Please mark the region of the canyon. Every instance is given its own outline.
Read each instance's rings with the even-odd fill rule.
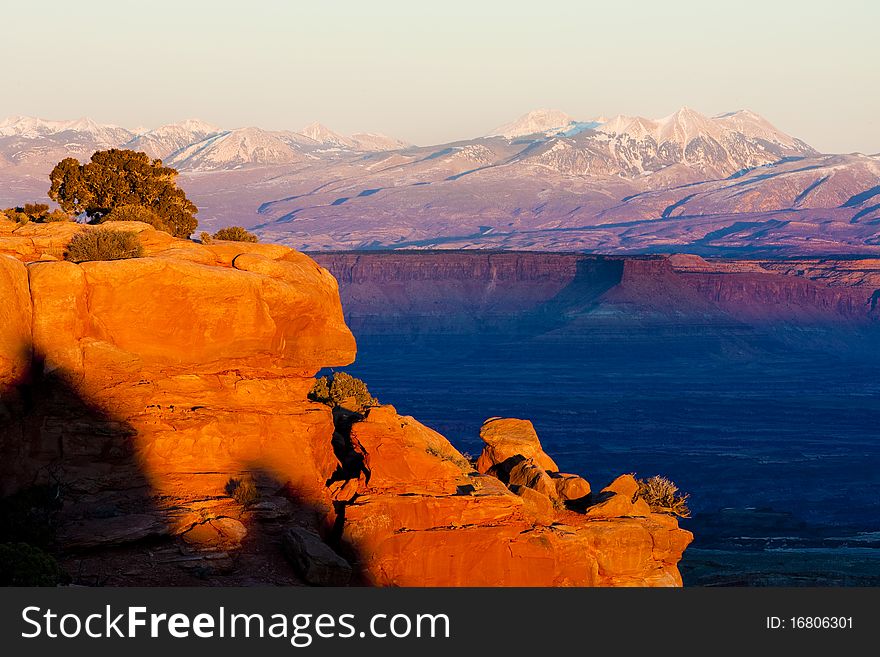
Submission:
[[[622,257],[567,253],[452,251],[312,253],[340,282],[347,322],[359,333],[406,332],[472,332],[479,326],[481,331],[576,332],[589,324],[607,324],[636,315],[645,323],[698,323],[768,325],[778,322],[870,325],[880,317],[876,302],[880,296],[880,259],[708,260],[688,254]]]
[[[67,243],[88,226],[72,223],[18,225],[4,220],[0,224],[0,400],[0,463],[5,532],[52,531],[45,544],[78,585],[213,584],[351,584],[413,586],[674,586],[683,583],[676,564],[693,536],[671,515],[652,509],[638,495],[638,484],[631,475],[615,475],[596,487],[580,476],[560,472],[527,420],[490,417],[479,430],[486,449],[478,460],[470,461],[439,433],[388,404],[362,408],[351,401],[333,408],[308,398],[319,369],[346,367],[356,359],[356,342],[344,319],[336,278],[308,256],[279,245],[213,241],[210,245],[178,239],[143,224],[116,221],[107,228],[136,232],[145,257],[75,264],[62,259]],[[45,495],[43,507],[32,501],[36,490]]]
[[[877,322],[878,260],[871,258],[714,259],[682,254],[662,256],[598,256],[580,253],[489,252],[472,250],[311,254],[338,278],[346,320],[360,344],[360,356],[347,370],[370,382],[372,392],[448,436],[458,449],[476,454],[484,447],[476,437],[486,414],[529,417],[560,468],[608,480],[621,471],[667,475],[689,493],[693,517],[681,523],[696,536],[680,563],[685,585],[876,585],[880,551],[876,530],[880,512],[875,493],[880,452],[876,439],[880,326]]]

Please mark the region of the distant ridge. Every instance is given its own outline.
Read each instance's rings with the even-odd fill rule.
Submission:
[[[63,157],[89,158],[95,150],[117,147],[138,149],[179,169],[187,193],[201,209],[199,219],[207,229],[237,224],[256,231],[263,239],[314,251],[329,249],[426,248],[576,250],[609,253],[788,254],[880,254],[880,157],[857,154],[823,154],[748,108],[710,116],[686,106],[660,118],[625,115],[579,119],[556,109],[533,110],[479,137],[429,146],[414,146],[396,138],[370,133],[343,134],[316,122],[297,130],[268,130],[255,126],[230,129],[192,119],[151,129],[130,130],[85,119],[57,121],[18,116],[0,121],[0,207],[45,198],[48,172]]]

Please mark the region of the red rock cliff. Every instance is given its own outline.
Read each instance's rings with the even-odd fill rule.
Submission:
[[[138,223],[111,226],[138,232],[147,257],[132,260],[75,264],[59,260],[67,241],[82,225],[0,225],[0,474],[4,495],[44,482],[56,487],[63,502],[56,548],[63,562],[86,583],[135,584],[192,583],[199,577],[214,583],[345,583],[352,569],[328,544],[352,562],[356,582],[391,585],[681,585],[676,565],[691,537],[669,516],[650,512],[625,478],[595,494],[583,478],[559,473],[528,427],[512,420],[487,424],[485,453],[476,471],[442,436],[386,405],[354,414],[308,401],[307,394],[319,367],[346,365],[355,357],[355,342],[344,322],[335,279],[308,257],[280,246],[227,243],[204,245],[178,240]],[[236,483],[254,480],[257,500],[234,497]],[[283,548],[296,567],[295,575],[280,557]]]
[[[876,300],[880,269],[875,261],[826,261],[772,262],[707,260],[695,256],[609,257],[588,255],[527,252],[490,253],[477,251],[451,251],[443,252],[398,252],[314,254],[314,258],[338,278],[348,322],[362,332],[396,332],[405,324],[418,330],[466,331],[504,320],[522,327],[552,324],[558,329],[560,317],[581,322],[594,317],[603,322],[612,317],[619,321],[690,317],[713,321],[759,323],[780,321],[809,322],[869,321],[877,317]]]

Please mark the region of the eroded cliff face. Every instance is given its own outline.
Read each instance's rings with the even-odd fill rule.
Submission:
[[[314,258],[338,278],[347,320],[356,333],[431,332],[465,332],[493,330],[542,333],[551,330],[580,330],[585,324],[673,322],[690,321],[758,325],[781,322],[808,323],[868,322],[877,318],[876,299],[880,285],[880,267],[875,260],[732,261],[710,260],[688,255],[613,257],[561,253],[449,251],[314,254]]]
[[[681,585],[676,564],[691,537],[672,517],[651,512],[624,482],[594,495],[585,479],[559,474],[527,430],[524,450],[521,427],[487,433],[487,453],[478,472],[444,437],[388,406],[346,412],[307,400],[316,370],[348,364],[355,358],[355,342],[343,319],[335,278],[309,258],[284,247],[235,243],[198,244],[173,238],[142,224],[109,224],[112,228],[137,231],[147,257],[132,260],[75,264],[59,260],[72,234],[87,228],[73,224],[0,226],[0,480],[5,496],[38,484],[48,484],[61,502],[54,550],[81,583],[127,584],[212,583],[341,583],[351,574],[321,551],[330,546],[353,565],[355,583],[390,585]],[[236,483],[253,480],[258,496],[247,501],[233,496]],[[535,464],[519,464],[515,474],[494,468],[504,454]],[[284,562],[282,547],[298,566],[295,571]]]

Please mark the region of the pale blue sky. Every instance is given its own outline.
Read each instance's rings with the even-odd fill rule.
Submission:
[[[482,134],[533,108],[556,108],[580,118],[621,113],[663,117],[684,104],[708,114],[743,108],[754,109],[783,129],[826,151],[880,152],[880,4],[876,0],[792,1],[582,1],[448,0],[433,2],[386,0],[288,2],[203,0],[3,2],[0,6],[0,115],[29,114],[51,119],[86,116],[135,128],[196,117],[227,127],[253,125],[276,129],[297,129],[316,119],[341,132],[380,131],[424,145]]]

